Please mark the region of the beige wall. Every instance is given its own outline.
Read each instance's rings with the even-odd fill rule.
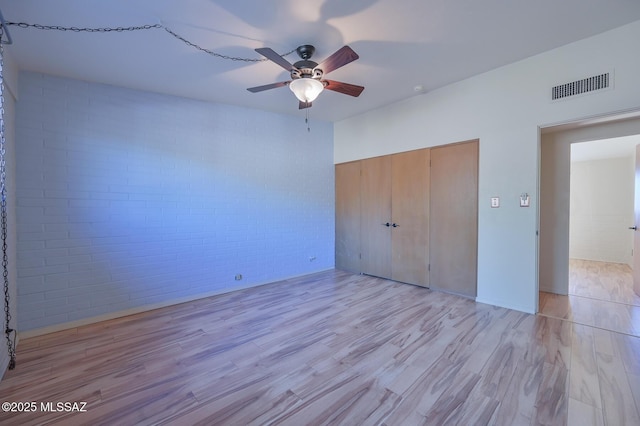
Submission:
[[[541,138],[540,191],[539,274],[539,290],[561,294],[567,294],[567,284],[561,284],[568,281],[569,226],[569,211],[570,201],[569,197],[570,171],[570,142],[564,143],[556,141],[561,134],[543,134]]]

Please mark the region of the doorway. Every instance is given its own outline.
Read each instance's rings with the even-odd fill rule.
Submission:
[[[610,191],[603,187],[606,181],[613,181],[616,173],[621,180],[625,166],[629,180],[633,179],[631,158],[615,161],[589,158],[589,152],[601,151],[600,155],[618,156],[613,138],[640,135],[640,117],[620,119],[613,118],[592,124],[566,125],[541,130],[540,182],[539,299],[538,313],[545,315],[568,319],[575,322],[640,336],[640,300],[621,293],[620,286],[628,286],[633,296],[631,269],[631,232],[626,228],[634,225],[631,213],[612,213],[613,201],[626,196],[632,200],[632,183],[627,181],[626,187]],[[572,163],[572,150],[579,161]],[[598,144],[592,140],[609,140]]]
[[[634,232],[628,228],[634,226],[634,199],[635,157],[636,145],[640,145],[640,134],[571,144],[570,183],[570,207],[569,254],[570,258],[628,265],[632,268]]]

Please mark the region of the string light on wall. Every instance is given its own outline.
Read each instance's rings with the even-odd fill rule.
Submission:
[[[201,46],[187,39],[161,23],[155,24],[149,24],[137,26],[121,27],[69,27],[54,25],[46,25],[21,22],[2,22],[3,26],[15,26],[25,29],[33,29],[49,31],[99,33],[122,32],[144,31],[149,30],[163,29],[167,33],[191,47],[202,52],[221,59],[234,61],[249,62],[263,62],[269,60],[265,58],[249,58],[237,57],[221,54]],[[294,49],[279,56],[285,57],[293,53],[297,49]]]
[[[12,318],[11,314],[10,291],[8,260],[8,247],[7,243],[8,235],[7,201],[6,178],[6,165],[5,132],[4,115],[5,117],[4,102],[4,44],[12,44],[12,39],[6,27],[4,18],[0,11],[0,224],[0,229],[2,249],[2,274],[3,274],[5,335],[9,362],[8,366],[9,370],[13,370],[16,365],[15,340],[18,331],[11,328],[11,322]]]

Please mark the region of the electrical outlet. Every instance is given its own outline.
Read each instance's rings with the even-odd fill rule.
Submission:
[[[312,262],[316,260],[316,256],[311,256],[310,258],[309,256],[309,261]]]
[[[243,277],[242,274],[236,274],[235,276],[235,280],[238,281],[242,280]]]
[[[500,198],[498,197],[491,197],[491,208],[499,208],[500,206]]]

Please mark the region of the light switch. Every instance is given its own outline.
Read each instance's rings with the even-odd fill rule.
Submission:
[[[527,193],[523,193],[520,197],[520,207],[529,207],[530,205],[530,197]]]
[[[500,206],[500,201],[499,197],[491,197],[491,207],[494,208],[499,208]]]

